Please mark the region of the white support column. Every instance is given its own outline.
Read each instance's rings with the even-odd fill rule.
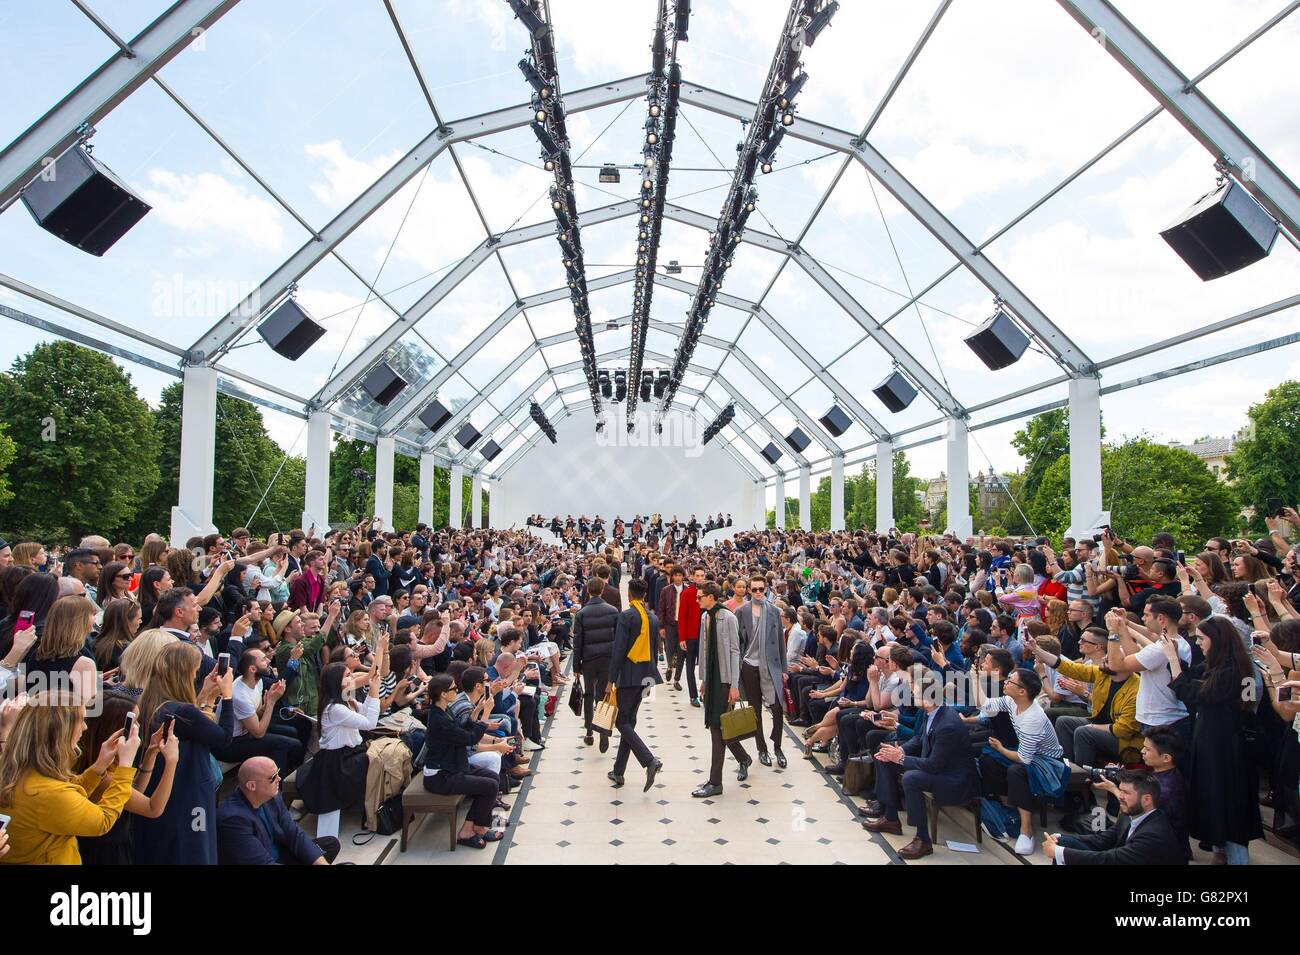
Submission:
[[[960,541],[973,534],[972,521],[969,508],[969,456],[968,441],[969,431],[967,422],[961,418],[949,417],[946,423],[947,477],[948,485],[946,530],[951,531]]]
[[[1071,520],[1068,534],[1077,538],[1092,534],[1099,524],[1108,523],[1109,518],[1102,515],[1101,435],[1099,378],[1088,377],[1070,380],[1068,396],[1070,456],[1070,508]]]
[[[375,515],[381,519],[383,530],[395,530],[393,510],[394,461],[395,447],[394,437],[381,437],[376,442],[375,489]]]
[[[894,524],[893,501],[893,443],[882,439],[876,446],[876,531],[886,533]]]
[[[331,426],[331,413],[327,408],[313,412],[308,418],[305,493],[301,527],[305,530],[315,526],[319,537],[329,525],[329,490],[330,456],[332,435]]]
[[[453,465],[450,471],[449,504],[449,527],[453,529],[462,528],[464,523],[463,516],[463,468],[459,465]]]
[[[190,366],[184,369],[181,444],[180,451],[178,501],[171,511],[171,544],[183,548],[189,538],[213,533],[216,529],[212,522],[216,420],[217,374],[213,368]]]
[[[741,530],[760,529],[765,528],[766,512],[766,486],[762,479],[754,482],[752,490],[750,512],[748,518],[743,524],[738,520],[734,521],[734,526]]]
[[[482,488],[481,477],[479,473],[475,472],[472,476],[471,492],[472,496],[471,505],[471,526],[476,529],[480,527],[482,520]]]
[[[845,529],[844,474],[844,455],[836,455],[831,458],[831,486],[830,527],[831,531],[840,531]]]
[[[435,477],[435,456],[431,453],[427,452],[420,455],[419,464],[419,494],[418,521],[434,527],[433,498],[433,489]]]
[[[778,529],[785,529],[786,525],[785,502],[785,478],[784,473],[778,471],[775,480],[775,527]]]
[[[799,470],[798,484],[799,504],[799,525],[801,529],[807,531],[811,529],[810,486],[811,474],[809,466],[801,466]]]

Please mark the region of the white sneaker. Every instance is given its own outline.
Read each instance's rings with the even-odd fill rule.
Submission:
[[[529,739],[525,738],[522,745],[523,752],[535,752],[545,749],[544,745],[535,742]]]
[[[1033,837],[1025,834],[1020,834],[1017,839],[1014,846],[1014,852],[1019,855],[1024,856],[1030,856],[1034,852],[1035,844]]]

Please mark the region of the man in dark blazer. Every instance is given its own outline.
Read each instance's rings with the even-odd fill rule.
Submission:
[[[672,674],[676,665],[675,660],[680,652],[678,646],[677,608],[680,593],[684,588],[684,572],[680,565],[675,564],[670,567],[667,581],[660,589],[658,598],[655,604],[659,621],[660,632],[665,660],[665,674]]]
[[[942,685],[935,682],[928,670],[912,680],[913,699],[920,703],[924,718],[916,733],[901,746],[882,743],[874,758],[876,799],[866,809],[868,817],[863,824],[868,831],[902,834],[902,826],[898,816],[898,793],[900,777],[908,816],[908,824],[916,828],[915,839],[897,852],[901,859],[914,860],[933,853],[924,794],[929,792],[939,806],[965,806],[980,793],[980,782],[971,744],[969,730],[953,707],[941,705]]]
[[[770,767],[772,762],[763,733],[762,712],[765,705],[769,708],[772,724],[771,742],[780,768],[786,768],[787,761],[781,749],[784,715],[783,677],[786,671],[786,658],[780,610],[766,598],[767,582],[764,575],[755,572],[750,579],[749,600],[734,611],[738,622],[741,659],[739,677],[741,694],[754,710],[757,722],[756,742],[760,764]]]
[[[637,713],[645,691],[662,682],[657,663],[659,647],[659,626],[657,616],[644,605],[646,586],[643,579],[631,579],[628,583],[629,607],[619,613],[609,667],[609,680],[616,688],[617,717],[616,726],[621,737],[613,770],[607,774],[617,789],[624,784],[624,771],[631,753],[647,773],[644,791],[649,791],[662,764],[651,752],[635,731]],[[642,626],[642,610],[646,615],[648,646],[638,644]]]
[[[600,595],[604,582],[594,576],[587,581],[587,602],[574,617],[572,638],[573,644],[573,674],[583,678],[585,742],[589,747],[594,742],[592,720],[595,702],[603,698],[607,688],[611,655],[620,611],[603,600]],[[609,734],[601,731],[600,752],[606,752],[609,744]]]
[[[1180,840],[1167,817],[1158,807],[1160,787],[1153,773],[1143,770],[1122,770],[1118,777],[1119,802],[1121,813],[1115,825],[1102,832],[1079,835],[1053,834],[1044,839],[1043,851],[1049,858],[1062,865],[1187,865],[1186,840]]]
[[[217,827],[219,858],[221,865],[271,865],[275,864],[324,865],[331,864],[341,848],[339,841],[332,837],[322,837],[313,841],[291,817],[280,795],[280,775],[274,761],[266,757],[252,757],[242,763],[238,772],[238,789],[223,802],[217,811]]]

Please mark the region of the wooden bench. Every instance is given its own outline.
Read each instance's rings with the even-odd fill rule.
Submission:
[[[407,848],[409,829],[417,814],[437,814],[447,818],[449,830],[449,849],[454,852],[457,844],[458,818],[458,811],[465,798],[463,794],[440,795],[428,792],[424,787],[422,773],[417,773],[404,792],[402,798],[402,834],[400,844],[400,851],[405,852]]]
[[[938,843],[939,819],[941,807],[929,792],[924,792],[931,842]],[[976,844],[982,844],[983,830],[981,822],[981,799],[977,798],[968,804],[966,808],[973,812],[973,821]]]

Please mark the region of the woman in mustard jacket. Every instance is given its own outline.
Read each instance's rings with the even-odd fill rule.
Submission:
[[[141,739],[138,725],[133,724],[129,737],[117,730],[104,743],[95,762],[81,775],[72,774],[78,743],[85,729],[84,706],[67,695],[48,692],[35,694],[21,710],[0,754],[0,812],[11,817],[7,830],[10,850],[0,858],[0,864],[81,864],[77,836],[101,836],[113,827],[128,801],[135,773],[133,765]],[[97,801],[87,796],[99,789]]]

